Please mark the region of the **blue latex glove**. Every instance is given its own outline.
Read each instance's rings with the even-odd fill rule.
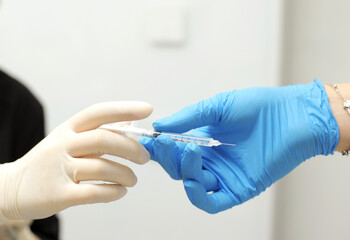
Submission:
[[[199,208],[211,213],[216,213],[242,203],[258,195],[275,182],[287,174],[305,160],[320,154],[327,155],[333,153],[339,139],[339,132],[337,124],[329,106],[328,97],[322,84],[316,81],[310,84],[271,88],[252,88],[222,93],[193,105],[184,108],[171,116],[156,121],[153,125],[156,130],[160,131],[181,133],[190,131],[190,135],[211,137],[225,143],[233,143],[237,146],[200,147],[192,144],[175,143],[171,138],[161,135],[155,140],[144,138],[140,141],[150,153],[152,159],[160,163],[173,179],[183,179],[186,192],[191,202]]]

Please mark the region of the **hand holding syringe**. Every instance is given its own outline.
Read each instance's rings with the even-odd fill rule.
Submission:
[[[190,143],[194,143],[201,146],[211,147],[216,146],[224,145],[235,146],[235,144],[222,143],[219,141],[212,138],[192,136],[190,135],[174,133],[164,132],[158,132],[156,131],[139,128],[128,125],[121,126],[114,123],[109,123],[111,124],[105,124],[100,127],[101,128],[120,132],[121,133],[126,136],[131,137],[148,137],[154,139],[161,135],[166,135],[173,139],[173,140],[177,142]]]

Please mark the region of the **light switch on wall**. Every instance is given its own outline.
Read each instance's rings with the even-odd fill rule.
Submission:
[[[152,5],[148,8],[146,18],[146,27],[147,37],[151,44],[159,46],[180,46],[184,44],[186,40],[186,8],[185,4],[165,3],[160,3]]]

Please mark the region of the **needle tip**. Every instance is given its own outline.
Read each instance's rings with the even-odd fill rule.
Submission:
[[[220,144],[230,146],[236,146],[236,144],[222,143]]]

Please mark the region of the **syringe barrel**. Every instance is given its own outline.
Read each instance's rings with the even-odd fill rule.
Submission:
[[[151,138],[155,139],[156,138],[160,135],[166,135],[173,139],[173,140],[177,142],[190,143],[194,143],[201,146],[211,147],[213,146],[217,146],[221,144],[219,141],[212,139],[214,138],[199,137],[190,135],[174,133],[164,132],[160,132],[149,130],[134,127],[130,126],[120,126],[113,124],[104,124],[101,128],[109,129],[110,130],[117,131],[123,135],[129,137],[135,138],[142,137],[142,136]]]
[[[133,127],[128,125],[124,126],[119,126],[115,124],[111,123],[112,124],[105,124],[100,127],[101,128],[107,129],[110,130],[117,131],[121,134],[128,137],[136,138],[141,137],[143,136],[152,138],[156,138],[159,134],[154,134],[154,131]]]
[[[138,128],[130,127],[123,127],[125,128],[120,128],[120,132],[124,135],[128,137],[132,137],[135,138],[144,136],[145,137],[155,138],[160,134],[154,134],[156,133],[150,130],[147,130]]]
[[[160,132],[160,134],[169,136],[170,137],[175,141],[179,142],[188,143],[194,143],[201,146],[206,146],[211,147],[214,140],[213,138],[210,138],[193,136],[185,134],[180,134],[164,132]]]

